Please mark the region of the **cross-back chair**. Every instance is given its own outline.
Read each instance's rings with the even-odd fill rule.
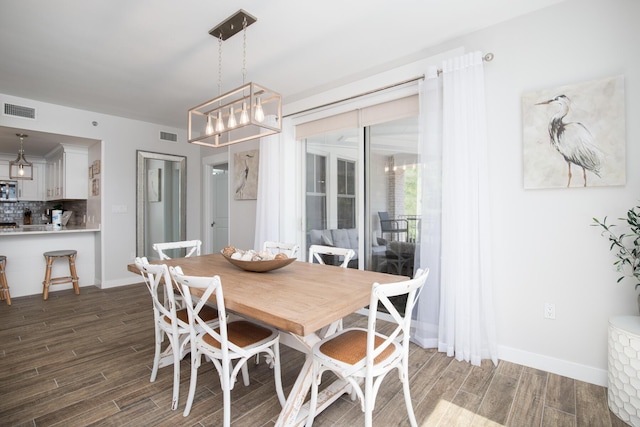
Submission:
[[[202,242],[199,240],[190,240],[186,241],[166,242],[161,243],[157,243],[153,244],[153,248],[158,254],[161,260],[167,260],[172,258],[167,253],[168,251],[175,250],[180,250],[184,249],[185,253],[184,257],[197,256],[201,255],[201,248]],[[174,252],[170,253],[175,257]]]
[[[172,405],[174,411],[178,405],[180,376],[180,360],[192,350],[189,344],[190,336],[187,308],[180,309],[176,302],[173,290],[173,286],[168,268],[165,264],[149,264],[147,257],[136,257],[135,263],[141,274],[152,298],[154,318],[155,340],[155,351],[152,371],[150,381],[154,383],[159,368],[174,365],[174,375]],[[218,321],[216,310],[206,305],[201,312],[202,319],[210,325],[217,325]],[[162,346],[165,335],[168,339],[169,343],[163,352]],[[166,304],[160,300],[160,292],[163,287]]]
[[[343,257],[343,260],[339,267],[347,268],[349,262],[355,255],[355,251],[352,249],[335,247],[331,246],[315,245],[311,245],[308,250],[309,256],[309,262],[312,263],[317,262],[321,264],[326,264],[325,260],[327,256],[332,256]]]
[[[280,253],[284,253],[290,258],[296,257],[299,249],[299,245],[295,243],[291,243],[270,241],[265,241],[263,244],[263,251],[268,251],[274,254]]]
[[[170,267],[170,274],[179,286],[187,306],[189,317],[191,352],[191,374],[188,399],[183,415],[187,416],[190,412],[195,393],[197,381],[197,373],[203,355],[213,363],[218,372],[223,393],[223,426],[229,427],[231,418],[230,395],[239,372],[245,367],[248,360],[261,353],[265,353],[265,358],[273,368],[277,396],[283,407],[285,402],[280,373],[279,334],[277,330],[245,320],[227,322],[222,285],[219,276],[207,277],[185,276],[180,267]],[[201,314],[207,300],[214,300],[218,311],[219,325],[215,328],[205,322]],[[203,293],[198,302],[194,301],[191,292],[192,287]]]
[[[408,363],[411,314],[416,300],[428,276],[428,269],[417,271],[413,279],[389,284],[373,283],[369,307],[374,308],[381,302],[389,312],[395,323],[393,331],[387,336],[376,332],[376,309],[369,309],[367,329],[359,328],[346,328],[316,343],[313,348],[313,371],[311,395],[306,426],[312,425],[318,399],[318,388],[324,371],[332,371],[340,378],[348,382],[352,387],[352,392],[359,398],[362,410],[365,414],[365,427],[371,427],[376,396],[384,378],[392,369],[397,369],[403,386],[404,397],[410,423],[413,427],[417,426],[410,395],[408,371]],[[407,301],[403,316],[388,298],[407,294]]]
[[[189,240],[185,241],[165,242],[152,244],[152,247],[158,254],[160,261],[172,259],[172,257],[178,257],[182,255],[182,251],[184,250],[184,257],[198,256],[201,255],[201,248],[202,242],[199,240]],[[177,301],[179,308],[183,307],[182,299],[181,295],[177,295]],[[167,302],[165,297],[165,306]]]
[[[339,266],[342,268],[347,268],[350,261],[355,255],[355,251],[351,249],[330,246],[316,245],[311,245],[308,250],[309,256],[308,262],[311,263],[317,262],[321,264],[326,264],[326,257],[330,257],[331,259],[343,257],[343,261]],[[333,328],[335,329],[327,328],[323,329],[322,336],[324,336],[329,333],[333,333],[337,330],[343,330],[343,324],[342,319]]]

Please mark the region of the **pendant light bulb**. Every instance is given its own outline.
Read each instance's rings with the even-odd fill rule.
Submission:
[[[240,116],[240,123],[241,125],[245,125],[249,123],[249,116],[247,110],[247,106],[246,101],[243,101],[242,108]]]
[[[218,111],[217,115],[216,126],[215,128],[216,132],[220,132],[225,130],[224,122],[223,121],[222,116],[222,112],[220,111]]]
[[[259,96],[256,101],[255,110],[255,120],[259,122],[263,122],[265,118],[264,112],[263,109],[260,98]]]
[[[20,176],[24,176],[24,169],[23,165],[21,165],[19,166],[19,170],[18,172]]]
[[[212,124],[212,119],[211,115],[207,115],[207,122],[205,130],[205,134],[207,135],[211,135],[214,131],[213,122]]]
[[[237,125],[233,107],[230,107],[230,113],[228,121],[227,127],[231,129],[231,128],[235,128]]]

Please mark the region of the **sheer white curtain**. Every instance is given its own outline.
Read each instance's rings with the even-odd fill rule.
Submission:
[[[427,348],[438,347],[438,328],[440,291],[441,227],[442,143],[442,86],[435,67],[430,67],[425,75],[425,80],[419,83],[419,136],[418,149],[421,166],[422,186],[421,209],[422,215],[419,240],[420,245],[417,249],[419,262],[418,266],[430,268],[428,278],[414,312],[414,325],[415,329],[412,340],[421,346]]]
[[[296,169],[291,166],[295,164],[295,142],[294,129],[289,118],[284,118],[281,133],[261,138],[260,146],[258,188],[256,208],[256,226],[254,246],[257,250],[261,249],[264,241],[295,242],[297,233],[295,226],[295,196]]]
[[[482,53],[476,52],[445,61],[442,68],[441,149],[442,168],[441,179],[441,225],[439,303],[439,314],[437,343],[439,351],[476,365],[488,358],[497,364],[497,355],[491,281],[490,232],[487,146]],[[424,236],[421,245],[421,264],[431,267],[439,264],[427,252],[435,249],[430,236]],[[433,313],[429,308],[431,293],[428,288],[420,298],[417,316],[423,311]],[[437,148],[428,148],[438,130],[426,128],[424,142],[426,152],[437,153]],[[437,116],[431,117],[433,107],[421,112],[426,126],[441,119]],[[423,313],[417,328],[423,328],[430,319]],[[425,89],[434,85],[428,74],[424,83]],[[415,336],[424,336],[425,332],[417,332]],[[425,100],[420,105],[436,102]],[[430,190],[425,180],[425,192]],[[429,286],[437,287],[437,283],[431,282]],[[426,90],[422,96],[430,96]]]

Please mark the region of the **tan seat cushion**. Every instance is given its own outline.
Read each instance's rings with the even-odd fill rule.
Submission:
[[[271,335],[271,330],[268,329],[248,321],[238,321],[227,324],[227,330],[228,340],[239,347],[246,347],[256,343],[265,339]],[[206,343],[216,348],[221,348],[219,343],[215,338],[210,335],[207,335],[202,338]],[[214,330],[219,333],[219,327]]]
[[[367,332],[363,330],[349,330],[323,343],[319,348],[322,353],[332,358],[347,364],[354,364],[366,357],[366,350]],[[392,354],[394,350],[394,346],[390,345],[378,356],[374,359],[374,363],[378,364],[384,360]],[[383,338],[376,336],[374,342],[376,348],[384,342]]]

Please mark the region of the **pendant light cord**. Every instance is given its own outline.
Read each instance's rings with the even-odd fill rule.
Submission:
[[[222,94],[221,90],[222,84],[222,44],[223,40],[222,37],[222,33],[220,33],[218,46],[218,65],[219,63],[218,72],[218,97]]]
[[[247,23],[246,16],[243,21],[243,56],[242,75],[243,79],[242,82],[243,86],[246,82],[246,39],[247,41],[246,35]]]

